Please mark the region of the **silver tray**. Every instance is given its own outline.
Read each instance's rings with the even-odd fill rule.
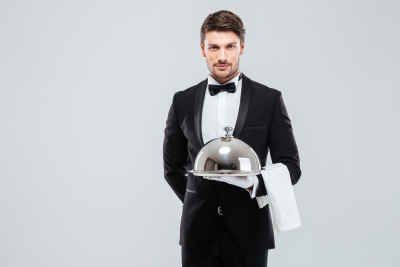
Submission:
[[[234,170],[230,170],[210,171],[200,171],[190,170],[188,171],[194,174],[192,175],[199,176],[212,176],[216,177],[223,176],[248,176],[257,175],[261,173],[261,172],[248,171]]]

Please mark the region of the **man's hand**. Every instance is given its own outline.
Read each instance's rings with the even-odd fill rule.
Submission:
[[[205,179],[218,181],[223,182],[230,184],[246,189],[248,189],[252,187],[254,183],[253,178],[250,176],[222,176],[218,177],[214,176],[203,176]]]

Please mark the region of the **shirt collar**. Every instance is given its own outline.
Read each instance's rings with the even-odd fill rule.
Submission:
[[[222,85],[229,83],[234,82],[236,87],[236,89],[239,81],[239,77],[241,74],[242,72],[240,68],[239,70],[239,74],[234,77],[228,81],[223,84]],[[208,84],[217,85],[221,85],[218,81],[216,81],[209,73],[208,78]]]

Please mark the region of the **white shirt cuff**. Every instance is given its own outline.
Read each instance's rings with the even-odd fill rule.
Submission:
[[[259,182],[258,177],[253,175],[254,176],[250,176],[248,177],[253,179],[253,183],[254,183],[252,187],[250,188],[246,188],[246,189],[249,193],[251,198],[254,198],[256,195],[257,189],[258,191]]]

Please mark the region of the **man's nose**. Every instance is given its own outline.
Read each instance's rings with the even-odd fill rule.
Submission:
[[[226,53],[224,49],[220,49],[220,53],[218,59],[219,61],[223,63],[227,61],[226,57]]]

